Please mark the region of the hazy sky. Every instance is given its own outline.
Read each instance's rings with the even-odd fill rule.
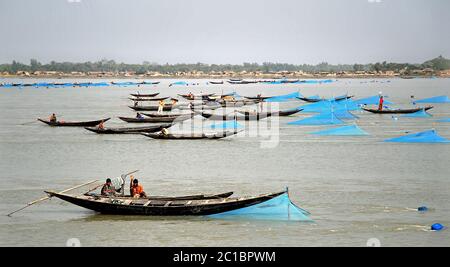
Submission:
[[[364,63],[384,61],[419,63],[440,55],[450,57],[450,0],[444,0],[38,0],[0,0],[0,63],[10,62],[14,59],[27,64],[32,57],[42,62],[57,61],[95,61],[104,58],[131,63],[141,63],[145,61],[164,63],[191,63],[202,62],[207,63],[278,62],[315,64],[324,61],[331,63]]]

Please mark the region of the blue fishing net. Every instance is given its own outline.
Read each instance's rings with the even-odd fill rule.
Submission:
[[[312,125],[310,126],[319,125],[335,125],[344,124],[344,122],[338,118],[335,114],[336,113],[330,112],[332,113],[326,113],[320,114],[315,116],[300,120],[287,123],[289,124],[287,125]]]
[[[437,122],[450,122],[450,118],[445,118],[443,119],[437,120]]]
[[[289,200],[288,192],[277,197],[262,203],[252,206],[222,213],[210,215],[207,217],[217,219],[247,219],[262,220],[285,221],[313,221],[309,217],[310,213],[300,208],[291,202],[290,198]]]
[[[369,97],[361,99],[355,100],[354,102],[359,105],[378,105],[380,97],[377,95],[375,96]],[[385,96],[384,99],[384,104],[388,105],[392,105],[393,103],[387,100]]]
[[[319,131],[311,133],[311,134],[325,136],[361,136],[370,135],[356,125],[349,125],[351,126],[346,126]]]
[[[267,102],[285,102],[298,97],[302,97],[302,95],[298,92],[294,92],[289,94],[277,96],[272,97],[265,100]]]
[[[438,135],[435,130],[429,130],[427,131],[421,132],[407,135],[395,138],[385,140],[384,142],[389,142],[408,143],[450,143],[450,140],[448,140]]]
[[[423,109],[422,110],[409,114],[402,115],[401,117],[414,118],[427,118],[432,117],[432,115],[428,113]]]
[[[331,112],[337,110],[347,110],[352,111],[361,109],[360,108],[360,106],[352,100],[350,99],[345,99],[347,100],[336,101],[324,100],[322,101],[301,106],[299,108],[303,109],[303,112],[319,113],[326,112]]]
[[[330,83],[334,82],[333,80],[329,79],[327,80],[301,80],[297,82],[294,83],[298,84],[317,84]]]
[[[181,85],[185,86],[189,84],[188,83],[184,81],[177,81],[179,82],[175,82],[171,84],[172,86],[175,85]]]
[[[226,129],[240,129],[244,127],[236,121],[225,121],[225,122],[217,124],[214,124],[210,125],[210,128],[213,129],[221,129],[219,130]]]
[[[435,96],[437,97],[433,97],[416,101],[412,102],[415,103],[450,103],[450,100],[448,96]]]

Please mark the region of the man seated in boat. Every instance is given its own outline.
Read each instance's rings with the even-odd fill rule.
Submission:
[[[107,177],[106,182],[103,186],[101,190],[101,195],[104,196],[112,196],[116,195],[116,191],[112,183],[110,178],[108,178]]]
[[[104,124],[104,122],[103,119],[97,127],[99,130],[104,130],[105,129]]]
[[[143,115],[138,112],[136,116],[136,119],[142,120],[145,118],[142,116]]]
[[[166,136],[170,134],[169,133],[168,129],[164,128],[163,128],[160,133],[162,136]]]
[[[138,180],[133,178],[133,176],[131,176],[130,189],[130,193],[131,197],[136,198],[147,198],[147,196],[145,192],[144,191],[143,186],[139,184]]]
[[[49,121],[52,123],[56,123],[57,121],[56,115],[54,113],[50,116]]]

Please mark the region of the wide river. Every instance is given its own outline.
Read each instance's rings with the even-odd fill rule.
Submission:
[[[105,126],[126,126],[116,116],[135,116],[129,107],[129,92],[160,92],[162,96],[174,96],[178,93],[195,92],[227,93],[235,91],[242,95],[280,95],[298,91],[306,96],[317,95],[331,97],[348,93],[358,98],[377,95],[380,90],[398,107],[409,107],[412,95],[417,99],[450,94],[450,79],[380,79],[374,80],[342,79],[329,84],[271,85],[206,85],[206,80],[188,80],[196,86],[167,86],[175,80],[161,80],[160,85],[139,87],[43,88],[0,88],[0,246],[65,246],[68,239],[77,238],[83,246],[355,246],[366,246],[369,239],[376,238],[384,246],[450,246],[450,231],[432,232],[429,226],[438,222],[450,227],[450,144],[408,144],[384,143],[383,139],[434,128],[444,137],[450,138],[450,123],[435,122],[438,118],[450,118],[450,104],[437,104],[430,112],[433,118],[393,118],[389,115],[376,115],[358,111],[353,113],[361,118],[356,123],[371,135],[363,137],[318,137],[308,133],[327,127],[290,126],[286,123],[311,115],[301,113],[291,117],[285,117],[274,123],[278,127],[271,133],[276,141],[272,148],[264,145],[265,137],[242,134],[222,140],[178,141],[154,140],[138,135],[100,136],[80,128],[52,128],[34,121],[38,117],[46,118],[53,112],[65,120],[87,120],[111,117]],[[312,214],[313,223],[246,220],[222,220],[199,217],[129,217],[100,215],[56,199],[40,203],[10,217],[5,214],[45,195],[43,189],[62,190],[93,179],[103,180],[137,169],[141,170],[136,174],[150,195],[180,195],[234,191],[236,195],[255,195],[283,190],[288,186],[292,201]],[[280,103],[282,109],[300,106],[302,101]],[[426,213],[419,213],[413,210],[424,205],[431,209]],[[0,83],[39,81],[0,79]]]

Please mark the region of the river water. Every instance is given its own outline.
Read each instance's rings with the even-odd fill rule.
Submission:
[[[192,92],[228,93],[234,91],[242,95],[279,95],[298,91],[307,96],[318,94],[327,98],[348,93],[359,98],[376,95],[381,91],[400,107],[408,107],[412,95],[419,98],[450,94],[450,79],[382,79],[374,80],[344,79],[328,84],[282,85],[205,85],[206,80],[189,80],[201,85],[167,87],[174,80],[162,80],[160,85],[143,87],[45,88],[0,88],[0,215],[0,246],[65,246],[68,239],[77,238],[83,246],[366,246],[368,239],[377,238],[383,246],[450,246],[450,231],[429,232],[430,225],[437,222],[450,226],[450,182],[449,171],[450,145],[430,144],[405,144],[383,143],[382,140],[412,132],[435,128],[440,135],[450,139],[450,123],[435,123],[438,118],[450,117],[450,104],[437,104],[431,112],[434,118],[394,119],[389,115],[378,115],[356,112],[359,117],[358,125],[371,135],[364,137],[319,137],[308,134],[323,127],[288,126],[287,123],[310,115],[302,114],[280,119],[275,134],[277,142],[271,149],[263,146],[264,137],[241,135],[223,140],[171,141],[152,140],[140,135],[99,136],[80,128],[52,128],[33,121],[38,117],[47,118],[53,111],[64,120],[87,120],[112,117],[106,126],[126,126],[116,116],[135,116],[128,106],[128,93],[158,91],[163,96]],[[90,180],[116,176],[137,169],[141,171],[135,175],[151,195],[180,195],[234,191],[236,195],[254,195],[283,190],[288,185],[292,201],[312,213],[313,223],[242,220],[217,220],[194,217],[130,217],[101,215],[55,199],[35,205],[10,218],[3,215],[43,196],[45,189],[61,190]],[[418,213],[412,209],[425,205],[432,209],[426,213]],[[280,103],[282,109],[299,106],[301,102]],[[35,82],[3,79],[0,82]]]

